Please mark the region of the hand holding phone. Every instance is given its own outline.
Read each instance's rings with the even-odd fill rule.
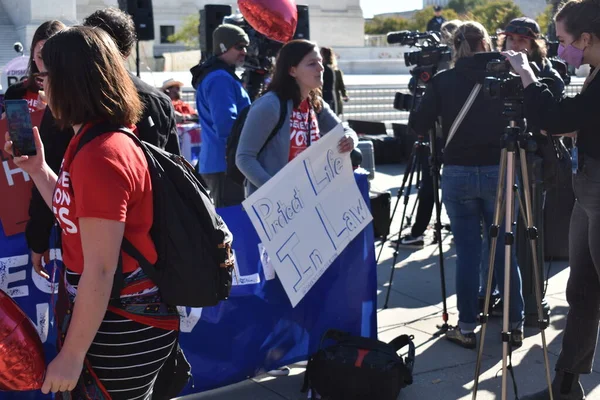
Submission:
[[[28,104],[26,100],[6,100],[5,103],[6,115],[10,139],[13,143],[13,156],[21,156],[25,155],[29,156],[33,156],[37,154],[32,125]]]

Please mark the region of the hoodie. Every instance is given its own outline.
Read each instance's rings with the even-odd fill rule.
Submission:
[[[447,139],[450,129],[456,117],[459,113],[476,83],[483,83],[486,76],[486,66],[489,61],[498,58],[498,53],[482,53],[474,57],[460,58],[454,68],[440,72],[433,77],[428,86],[418,107],[411,115],[411,121],[417,134],[427,136],[428,131],[440,116],[444,141]],[[503,105],[502,101],[491,99],[482,88],[471,108],[463,120],[451,142],[443,150],[443,162],[447,165],[478,166],[499,165],[502,146],[501,138],[508,122],[502,117]]]
[[[196,90],[196,102],[202,133],[202,148],[199,159],[199,171],[203,174],[226,172],[226,143],[232,127],[238,115],[242,110],[250,105],[250,97],[242,85],[241,81],[235,73],[235,66],[230,66],[217,57],[212,57],[202,64],[196,66],[191,69],[193,86]]]

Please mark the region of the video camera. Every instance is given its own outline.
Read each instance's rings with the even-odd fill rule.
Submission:
[[[387,40],[388,44],[399,44],[405,46],[421,48],[417,51],[404,53],[405,62],[406,66],[415,66],[419,67],[430,66],[436,66],[442,62],[446,62],[451,60],[451,53],[447,45],[441,44],[439,33],[435,32],[427,32],[421,33],[417,31],[401,31],[397,32],[391,32],[387,34]]]
[[[416,47],[421,50],[405,53],[404,56],[406,66],[415,66],[410,72],[412,77],[409,83],[409,89],[412,94],[396,93],[394,104],[394,108],[403,111],[411,111],[418,104],[418,100],[424,92],[425,86],[438,70],[440,64],[451,60],[451,52],[447,45],[441,44],[441,39],[438,32],[399,31],[387,33],[387,42],[390,44],[399,44],[405,46]]]
[[[232,24],[241,28],[245,31],[249,38],[250,43],[247,49],[247,53],[244,68],[243,80],[247,90],[251,99],[254,100],[260,92],[268,75],[273,67],[273,61],[277,55],[283,44],[279,42],[272,40],[254,29],[244,18],[242,14],[234,14],[224,18],[222,23]]]
[[[520,76],[511,72],[511,64],[504,58],[498,58],[488,62],[486,66],[486,71],[489,75],[485,79],[483,88],[485,93],[487,93],[492,99],[513,99],[518,100],[522,99],[524,90]]]

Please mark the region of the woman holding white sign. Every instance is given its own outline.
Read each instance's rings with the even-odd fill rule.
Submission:
[[[242,130],[236,155],[236,165],[246,178],[245,184],[247,197],[264,184],[288,163],[314,142],[341,122],[321,96],[324,68],[317,44],[306,40],[294,40],[289,42],[280,50],[274,70],[272,80],[267,89],[266,93],[252,104]],[[346,127],[346,135],[339,142],[338,149],[342,154],[353,150],[358,140],[356,133]],[[286,114],[282,115],[281,104],[287,104]]]

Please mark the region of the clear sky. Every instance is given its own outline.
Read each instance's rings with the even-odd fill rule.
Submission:
[[[422,8],[422,0],[360,0],[360,4],[365,18],[369,18],[376,14],[391,12],[397,12],[418,9]]]

